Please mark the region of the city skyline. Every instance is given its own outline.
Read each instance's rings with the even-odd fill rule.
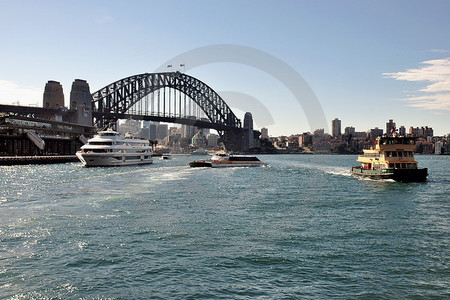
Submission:
[[[41,107],[45,84],[49,80],[60,81],[63,87],[67,107],[71,83],[78,78],[86,80],[93,91],[121,78],[141,73],[157,71],[162,64],[181,53],[209,45],[226,44],[247,46],[269,54],[290,66],[305,80],[320,102],[327,121],[328,133],[331,133],[331,121],[335,118],[342,120],[342,128],[354,126],[358,132],[376,127],[383,128],[386,121],[393,118],[398,125],[418,127],[423,126],[433,127],[436,136],[449,133],[448,122],[450,111],[450,42],[446,37],[450,22],[446,15],[450,7],[447,1],[379,1],[375,2],[333,1],[310,2],[306,1],[270,1],[262,3],[255,1],[230,1],[225,3],[206,1],[160,3],[149,1],[137,1],[132,5],[118,2],[98,1],[94,2],[80,1],[76,3],[32,1],[1,1],[0,20],[3,29],[0,34],[5,42],[0,51],[0,104],[36,104]],[[287,135],[316,130],[310,127],[302,107],[284,84],[268,74],[243,63],[214,61],[192,69],[186,61],[187,73],[203,81],[224,97],[242,121],[247,108],[239,100],[249,96],[271,113],[269,118],[262,119],[252,110],[256,130],[267,127],[271,136]],[[231,91],[243,94],[239,99],[225,97]]]

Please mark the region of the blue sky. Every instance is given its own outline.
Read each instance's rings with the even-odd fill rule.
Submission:
[[[398,126],[430,126],[440,135],[450,133],[450,17],[450,1],[367,1],[361,0],[319,1],[195,1],[19,1],[0,0],[0,103],[42,104],[42,93],[47,80],[58,80],[63,86],[67,105],[71,84],[76,77],[88,80],[92,92],[123,77],[157,70],[162,64],[183,53],[202,47],[224,44],[250,47],[279,59],[298,73],[313,91],[325,115],[329,127],[333,118],[342,119],[342,127],[353,126],[360,132],[376,127],[384,128],[388,119],[394,119]],[[260,119],[258,107],[253,111],[256,127],[267,126],[271,136],[294,134],[312,130],[301,105],[284,83],[277,80],[273,75],[241,62],[217,62],[194,67],[185,61],[189,74],[203,81],[217,91],[231,91],[249,95],[270,112],[272,119]],[[230,104],[239,118],[243,118],[245,106],[236,99],[230,99]]]

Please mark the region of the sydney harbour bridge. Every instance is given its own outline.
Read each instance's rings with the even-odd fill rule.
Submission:
[[[120,119],[127,119],[153,121],[183,124],[203,128],[211,128],[218,132],[227,150],[234,151],[242,151],[248,149],[248,140],[259,134],[253,131],[253,126],[244,126],[220,95],[205,83],[189,75],[179,72],[164,72],[162,73],[146,73],[127,77],[116,81],[90,94],[83,92],[81,98],[75,96],[73,85],[72,88],[69,112],[79,117],[71,118],[73,123],[83,123],[82,118],[88,119],[88,124],[96,124],[97,128],[102,128],[112,121]],[[51,114],[56,108],[42,108],[19,106],[0,105],[0,112],[8,112],[23,115],[38,117]]]

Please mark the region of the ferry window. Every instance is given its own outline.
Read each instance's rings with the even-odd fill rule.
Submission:
[[[392,153],[390,151],[386,151],[386,156],[388,157],[392,157]]]
[[[398,157],[403,157],[403,152],[401,151],[398,152]]]
[[[393,153],[392,151],[393,157],[397,157],[397,152],[393,151]]]
[[[389,166],[389,168],[394,168],[394,164],[392,163],[390,163]]]
[[[395,166],[396,168],[400,168],[401,163],[400,165],[400,163],[396,163]]]

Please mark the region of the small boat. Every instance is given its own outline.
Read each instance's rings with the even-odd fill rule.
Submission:
[[[214,155],[211,159],[203,160],[197,160],[189,163],[190,167],[210,167],[214,168],[227,167],[256,167],[265,166],[266,164],[258,159],[258,158],[254,156],[234,155],[229,154],[225,153],[219,153]]]
[[[392,136],[377,137],[376,144],[369,149],[363,149],[363,154],[358,157],[357,161],[361,162],[361,166],[352,167],[351,173],[356,176],[360,176],[372,179],[392,179],[401,182],[425,182],[428,174],[427,168],[418,168],[418,162],[414,160],[415,141],[414,137]]]
[[[124,138],[121,138],[119,133],[110,129],[99,132],[84,145],[81,148],[76,154],[76,155],[83,164],[83,165],[88,167],[95,166],[122,166],[127,165],[150,164],[153,162],[152,157],[152,148],[148,140],[140,138],[136,138],[129,134],[126,134]]]
[[[190,153],[192,155],[208,155],[207,151],[204,149],[200,148]]]
[[[166,160],[168,160],[172,158],[169,154],[163,154],[161,157],[161,159]]]

